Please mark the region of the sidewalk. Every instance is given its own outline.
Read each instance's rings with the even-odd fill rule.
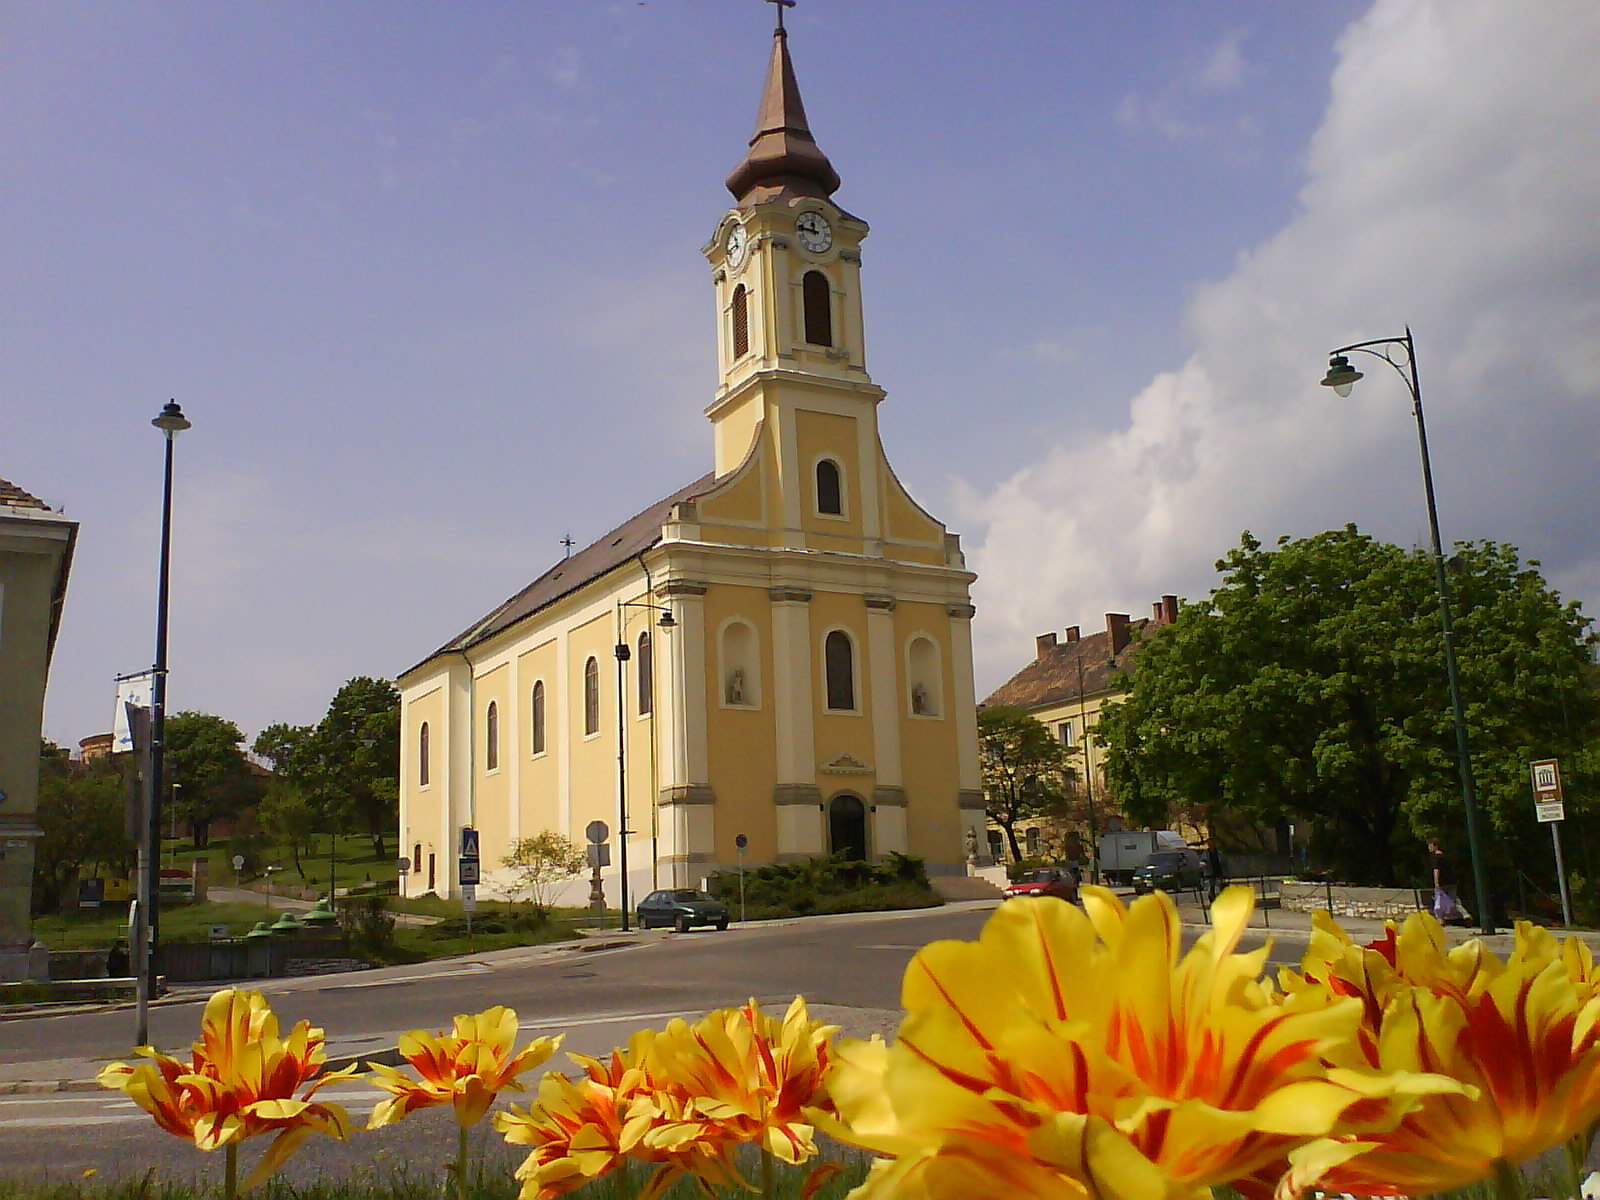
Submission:
[[[56,1059],[0,1065],[0,1095],[92,1089],[103,1062],[89,1059]],[[1312,926],[1311,913],[1258,907],[1252,915],[1251,932],[1264,933],[1292,960],[1309,940]],[[589,930],[589,941],[537,947],[516,947],[480,955],[480,959],[514,958],[623,948],[662,934],[610,930]],[[365,1036],[352,1038],[330,1038],[327,1043],[327,1069],[333,1070],[353,1061],[399,1061],[390,1038],[385,1050],[374,1047],[384,1039]],[[1507,957],[1515,942],[1510,929],[1482,938],[1476,929],[1447,927],[1445,932],[1452,947],[1477,938],[1498,957]],[[1197,934],[1210,928],[1206,904],[1190,892],[1173,897],[1185,929]],[[200,1003],[224,982],[183,985],[154,1003],[161,1005]],[[1383,937],[1383,921],[1343,917],[1338,923],[1358,945]],[[267,983],[273,991],[326,984],[326,975],[250,982],[252,986]],[[883,917],[890,914],[837,914],[771,923],[848,921],[857,916]],[[1577,936],[1600,958],[1600,931],[1571,931]],[[979,909],[1000,907],[1000,901],[958,901],[946,907]],[[67,1011],[105,1011],[106,1005],[90,1005],[70,1010],[52,1006],[52,1015]],[[416,971],[426,964],[376,969],[380,971]],[[0,1024],[0,1029],[17,1030],[23,1017]],[[1568,936],[1568,930],[1551,930],[1559,940]],[[913,916],[925,910],[909,910],[902,915]]]

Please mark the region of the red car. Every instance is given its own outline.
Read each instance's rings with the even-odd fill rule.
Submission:
[[[1021,896],[1052,896],[1072,902],[1079,900],[1079,889],[1077,880],[1069,869],[1062,867],[1045,867],[1030,870],[1006,886],[1004,892],[1006,898]]]

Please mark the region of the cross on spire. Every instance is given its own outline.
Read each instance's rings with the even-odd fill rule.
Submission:
[[[564,557],[570,557],[572,548],[575,544],[574,540],[569,533],[559,541],[565,548],[565,552]]]
[[[766,2],[773,4],[777,7],[777,30],[780,32],[784,31],[784,8],[794,7],[796,0],[766,0]]]

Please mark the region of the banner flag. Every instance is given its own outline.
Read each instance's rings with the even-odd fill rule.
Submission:
[[[149,709],[154,671],[146,671],[118,678],[113,726],[112,754],[131,753],[135,747],[127,716],[128,705]]]

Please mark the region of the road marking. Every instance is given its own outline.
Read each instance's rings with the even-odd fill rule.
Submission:
[[[331,992],[381,987],[487,973],[493,969],[486,965],[476,963],[460,968],[447,971],[414,974],[336,984],[315,988],[319,992]]]

